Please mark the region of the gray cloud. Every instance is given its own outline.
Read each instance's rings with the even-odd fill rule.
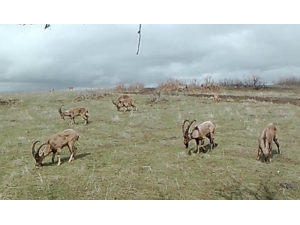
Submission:
[[[270,83],[278,77],[285,76],[299,76],[300,69],[299,56],[300,58],[299,47],[300,25],[294,25],[147,25],[142,24],[142,37],[139,55],[136,55],[138,37],[137,33],[138,29],[138,24],[122,25],[67,25],[51,24],[51,30],[43,30],[44,25],[23,26],[13,25],[0,25],[0,85],[1,91],[47,90],[51,88],[60,89],[65,89],[69,86],[82,87],[112,87],[119,83],[129,84],[139,82],[147,86],[152,86],[171,78],[180,79],[189,83],[196,77],[200,82],[207,74],[211,74],[214,80],[247,76],[254,74],[261,77],[265,82]]]

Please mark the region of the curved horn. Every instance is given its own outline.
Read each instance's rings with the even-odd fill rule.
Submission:
[[[35,155],[35,147],[36,143],[41,142],[39,141],[35,141],[32,146],[32,152],[33,158]]]
[[[183,124],[182,125],[182,131],[184,135],[185,133],[184,126],[186,122],[189,122],[189,120],[184,120]]]
[[[188,126],[187,130],[185,130],[189,133],[191,132],[189,131],[192,124],[192,123],[196,122],[196,120],[192,120]]]
[[[65,105],[61,105],[58,110],[59,113],[62,114],[62,109],[61,111],[62,106],[63,106]]]
[[[44,144],[40,145],[36,153],[35,154],[35,155],[39,155],[39,152],[42,147],[48,143],[42,143]]]

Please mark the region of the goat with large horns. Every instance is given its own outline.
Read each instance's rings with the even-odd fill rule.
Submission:
[[[122,95],[116,100],[118,101],[111,100],[114,105],[116,106],[118,111],[123,107],[124,107],[124,112],[128,110],[129,110],[130,105],[135,111],[137,111],[137,107],[135,101],[135,99],[134,98],[127,95]]]
[[[55,154],[57,153],[58,162],[57,166],[61,165],[61,159],[60,157],[62,149],[66,146],[68,147],[71,155],[70,154],[69,162],[73,161],[75,158],[76,153],[77,149],[74,144],[79,139],[79,135],[75,130],[71,129],[67,129],[65,130],[57,133],[52,136],[44,143],[39,146],[37,150],[36,151],[35,146],[39,141],[35,141],[32,146],[32,154],[34,158],[36,163],[34,164],[37,166],[41,166],[43,165],[42,160],[51,153],[52,153],[52,163],[54,163]],[[41,151],[41,147],[45,146],[43,150],[44,151]]]
[[[58,108],[58,111],[62,119],[67,116],[70,117],[71,120],[69,125],[77,123],[75,122],[75,118],[76,116],[80,116],[82,117],[84,121],[84,125],[88,124],[89,120],[88,122],[89,113],[88,109],[84,107],[78,107],[72,108],[68,110],[64,111],[61,109],[63,105]]]
[[[191,125],[195,122],[197,121],[195,120],[190,121],[185,119],[182,125],[182,129],[184,142],[185,147],[188,148],[188,145],[191,140],[195,140],[196,142],[197,148],[197,152],[201,153],[200,152],[200,141],[201,143],[201,148],[203,153],[204,138],[208,138],[210,142],[210,151],[212,151],[212,149],[215,145],[214,139],[215,129],[215,124],[210,121],[206,121],[200,124],[196,124],[194,128],[190,130]],[[189,124],[185,130],[185,125],[188,121]]]

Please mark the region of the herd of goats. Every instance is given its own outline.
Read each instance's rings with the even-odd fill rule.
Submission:
[[[75,159],[77,148],[75,147],[75,143],[79,138],[79,134],[73,129],[67,129],[58,133],[57,133],[52,136],[44,143],[39,146],[36,151],[35,145],[41,141],[35,141],[32,146],[32,154],[35,160],[35,166],[42,166],[45,157],[52,153],[52,163],[54,163],[56,153],[58,161],[57,166],[61,165],[61,159],[60,157],[62,149],[66,146],[69,148],[70,154],[69,162],[71,162]],[[188,121],[190,120],[184,120],[182,125],[183,143],[187,149],[191,140],[195,140],[197,147],[196,153],[204,152],[204,140],[207,139],[210,141],[210,152],[216,146],[214,140],[215,131],[216,125],[210,121],[206,121],[200,124],[196,124],[191,130],[191,125],[197,120]],[[263,129],[258,139],[257,160],[261,160],[265,162],[271,162],[272,152],[272,142],[276,143],[278,154],[281,154],[280,148],[277,135],[277,128],[272,122]],[[80,116],[83,118],[85,126],[89,123],[88,118],[89,116],[87,107],[80,107],[72,108],[62,112],[62,105],[58,110],[62,120],[66,117],[71,118],[70,125],[75,123],[75,117]],[[137,111],[137,107],[134,98],[126,94],[120,96],[116,101],[112,100],[112,102],[116,107],[119,112],[122,107],[126,112],[130,107]],[[213,98],[219,101],[219,96],[215,95]],[[45,146],[42,151],[40,149]]]

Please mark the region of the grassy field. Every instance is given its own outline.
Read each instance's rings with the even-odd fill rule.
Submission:
[[[9,106],[0,106],[1,131],[0,138],[0,199],[203,199],[300,199],[300,190],[298,184],[300,179],[299,168],[300,156],[299,152],[300,140],[298,135],[300,107],[296,105],[254,101],[250,99],[238,100],[222,98],[221,102],[214,102],[212,98],[188,96],[183,94],[167,96],[165,102],[150,104],[151,95],[134,95],[138,106],[138,111],[128,112],[118,112],[110,100],[119,97],[118,93],[98,99],[87,99],[83,101],[73,101],[79,95],[79,91],[57,91],[52,94],[48,92],[1,94],[1,99],[16,99],[15,103]],[[76,161],[68,164],[69,150],[65,147],[62,152],[62,165],[50,164],[51,156],[44,158],[45,167],[35,167],[31,151],[31,144],[37,140],[44,141],[53,134],[71,127],[80,133],[80,138],[76,145],[78,149]],[[196,119],[199,123],[209,119],[217,124],[215,140],[218,145],[212,152],[189,155],[183,144],[181,126],[184,119]],[[267,123],[276,122],[278,129],[278,133],[282,154],[275,154],[271,164],[256,161],[257,137]],[[80,105],[89,108],[90,124],[84,127],[82,118],[76,117],[77,124],[69,125],[69,119],[61,120],[57,110],[62,103],[65,109]],[[299,90],[294,89],[289,91],[261,91],[247,92],[230,90],[224,91],[224,94],[237,95],[250,95],[286,97],[297,98]],[[295,189],[286,189],[279,185],[284,182],[291,183]],[[195,147],[195,142],[190,142],[190,148]]]

